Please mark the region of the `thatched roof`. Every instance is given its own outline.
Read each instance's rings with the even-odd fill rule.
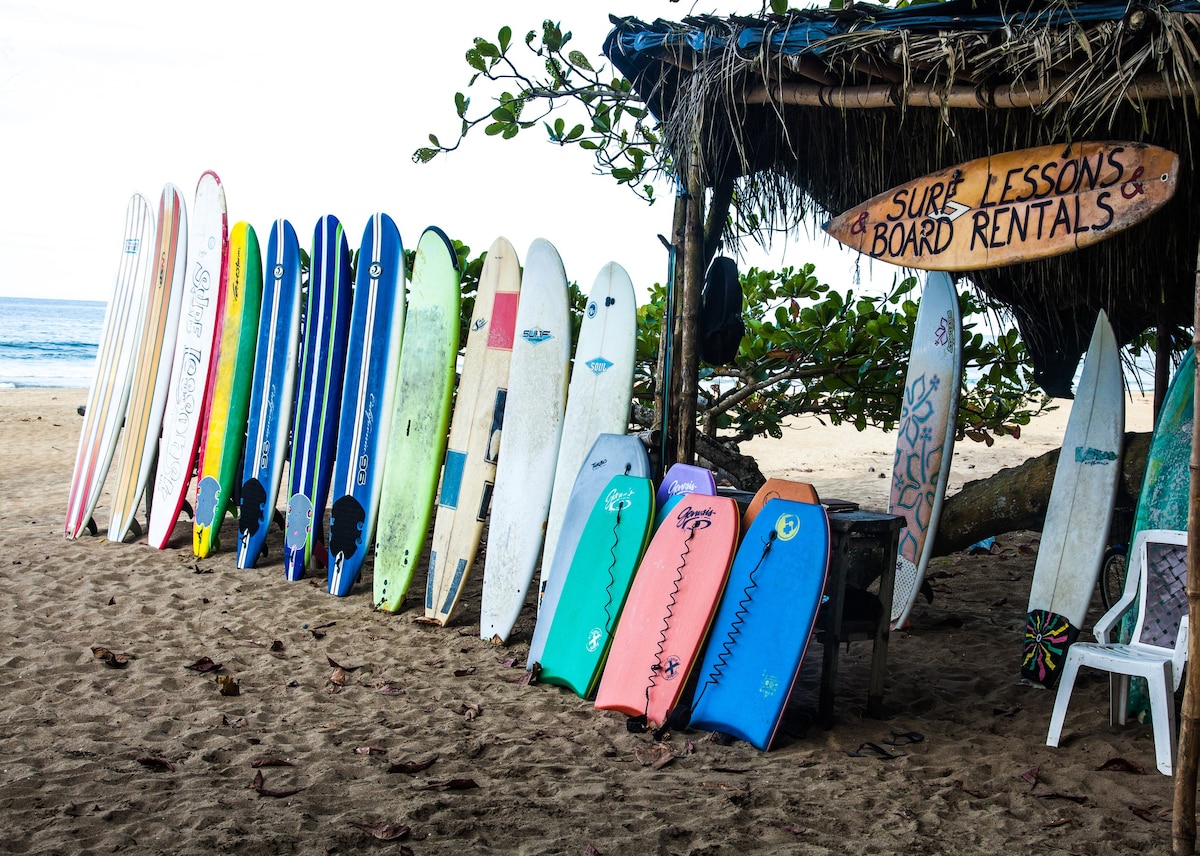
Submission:
[[[1051,259],[969,274],[976,286],[1011,307],[1034,360],[1039,380],[1052,395],[1065,393],[1100,308],[1107,310],[1122,344],[1157,324],[1190,328],[1200,225],[1200,186],[1190,132],[1200,106],[1200,1],[1132,4],[1018,0],[1010,3],[953,1],[894,10],[859,3],[844,11],[814,10],[759,18],[689,18],[679,23],[617,19],[604,50],[662,122],[665,139],[681,175],[697,140],[706,182],[713,187],[735,180],[740,205],[770,211],[773,227],[789,227],[804,219],[821,222],[891,187],[950,165],[1010,150],[1091,139],[1148,142],[1175,151],[1181,156],[1180,184],[1174,200],[1147,221],[1089,249]]]

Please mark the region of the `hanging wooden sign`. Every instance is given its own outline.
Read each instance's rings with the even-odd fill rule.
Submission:
[[[1062,254],[1094,244],[1148,217],[1173,197],[1179,173],[1179,156],[1158,146],[1117,142],[1086,142],[1062,146],[1047,146],[1004,153],[970,161],[912,181],[877,196],[825,223],[825,230],[842,243],[876,259],[911,268],[954,271],[990,268]]]

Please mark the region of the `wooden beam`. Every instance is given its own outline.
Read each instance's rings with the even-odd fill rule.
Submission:
[[[1065,103],[1075,100],[1073,91],[1059,91],[1065,82],[1060,80],[1042,88],[1031,88],[1022,84],[975,87],[956,85],[949,89],[929,84],[912,86],[906,91],[897,86],[883,84],[843,87],[793,83],[778,83],[749,88],[741,100],[746,104],[775,104],[842,109],[874,109],[895,107],[904,104],[915,107],[970,109],[1017,109],[1041,106],[1053,96]],[[1159,75],[1147,75],[1134,80],[1124,91],[1124,97],[1134,100],[1161,100],[1193,97],[1196,93],[1170,85]]]
[[[676,462],[694,464],[699,360],[698,325],[700,297],[704,279],[704,218],[705,184],[700,168],[700,157],[693,156],[689,161],[686,176],[687,207],[683,247],[683,279],[678,310],[679,314],[678,364],[679,370],[678,396],[673,396],[674,411],[672,420],[676,433]]]

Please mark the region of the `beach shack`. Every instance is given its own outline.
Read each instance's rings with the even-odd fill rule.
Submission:
[[[1177,189],[1155,216],[1073,252],[977,269],[959,266],[957,276],[1010,309],[1032,357],[1036,381],[1052,396],[1067,397],[1099,310],[1109,316],[1118,344],[1127,345],[1148,330],[1157,331],[1156,409],[1168,386],[1172,356],[1187,348],[1194,328],[1200,184],[1193,134],[1200,102],[1200,2],[953,1],[894,9],[854,2],[840,9],[811,9],[745,17],[697,16],[674,22],[617,18],[603,49],[656,118],[679,186],[673,220],[674,289],[662,339],[676,342],[667,385],[667,458],[688,462],[694,457],[698,354],[696,321],[703,280],[732,210],[765,229],[813,228],[887,190],[954,165],[1020,150],[1098,141],[1159,147],[1179,155]],[[1015,223],[1009,203],[1030,200],[1019,188],[1027,178],[1068,189],[1088,176],[1021,165],[1004,174],[979,240],[1002,246],[1030,222]],[[1175,852],[1194,852],[1198,696],[1185,700],[1175,811]],[[1090,235],[1108,224],[1070,209],[1052,212],[1058,230]],[[1127,201],[1143,192],[1150,175],[1133,166],[1110,190]],[[1188,694],[1197,689],[1199,649],[1192,648]],[[946,199],[904,201],[947,213]],[[1200,603],[1189,583],[1191,604]]]

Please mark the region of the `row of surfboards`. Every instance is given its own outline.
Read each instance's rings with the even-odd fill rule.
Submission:
[[[218,549],[221,523],[239,485],[237,565],[250,568],[259,561],[288,461],[283,565],[289,578],[298,579],[324,557],[330,593],[346,595],[357,580],[377,526],[373,605],[389,612],[401,608],[426,540],[437,500],[425,603],[427,616],[444,623],[454,610],[475,556],[489,507],[495,507],[486,573],[501,601],[491,636],[503,641],[515,621],[541,555],[553,556],[576,474],[597,435],[627,431],[636,338],[636,305],[630,277],[615,262],[602,267],[589,294],[571,369],[572,344],[566,275],[555,247],[541,239],[532,242],[523,272],[511,245],[501,237],[489,249],[478,287],[464,355],[459,367],[460,271],[452,242],[437,228],[426,229],[417,246],[407,296],[403,249],[395,223],[385,214],[373,215],[362,237],[355,276],[345,230],[333,216],[322,217],[314,231],[308,287],[303,289],[296,231],[284,219],[273,223],[264,258],[252,225],[239,222],[228,232],[224,194],[216,175],[206,171],[198,184],[189,232],[183,196],[172,184],[163,189],[156,222],[140,194],[129,202],[120,265],[103,330],[68,502],[64,533],[71,539],[95,525],[91,520],[114,455],[116,483],[108,538],[120,542],[136,527],[135,512],[147,493],[149,544],[165,548],[184,504],[198,450],[193,547],[199,557]],[[332,514],[326,539],[322,513],[332,499]]]
[[[596,708],[619,711],[651,728],[677,723],[729,734],[767,750],[778,728],[816,622],[829,562],[830,533],[825,511],[811,485],[772,479],[763,486],[742,514],[733,498],[717,495],[711,471],[676,463],[654,493],[645,449],[635,436],[601,435],[590,453],[571,496],[571,507],[591,507],[581,530],[564,528],[533,633],[527,666],[541,682],[564,686],[586,699],[594,695]]]

